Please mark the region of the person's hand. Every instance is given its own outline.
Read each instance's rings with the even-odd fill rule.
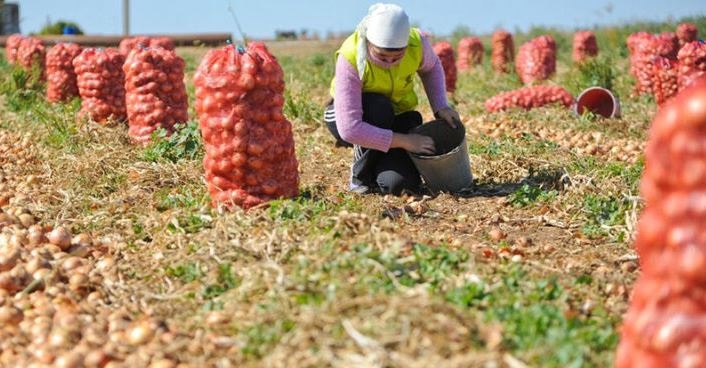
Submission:
[[[437,111],[435,114],[436,117],[445,121],[453,128],[455,129],[462,125],[462,123],[459,115],[453,108],[449,107],[445,107]]]
[[[395,133],[393,136],[393,141],[391,147],[396,148],[402,148],[409,152],[420,154],[431,155],[435,155],[435,144],[432,138],[430,137],[418,134],[407,134]]]

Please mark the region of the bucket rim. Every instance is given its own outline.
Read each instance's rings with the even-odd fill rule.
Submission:
[[[613,103],[613,108],[610,115],[604,118],[621,118],[621,107],[620,100],[616,94],[611,90],[607,88],[600,86],[591,86],[582,90],[575,98],[571,106],[573,111],[576,115],[580,115],[578,110],[579,108],[579,102],[584,95],[593,91],[598,90],[607,94],[611,99]]]
[[[457,147],[450,151],[446,153],[439,155],[421,155],[416,153],[408,152],[412,156],[417,159],[424,160],[439,160],[447,157],[448,156],[455,154],[459,152],[462,146],[464,146],[465,138],[466,137],[464,137],[461,143]]]

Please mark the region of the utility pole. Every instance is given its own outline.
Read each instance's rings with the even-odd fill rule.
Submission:
[[[130,22],[129,17],[129,0],[123,0],[123,35],[125,36],[129,36],[130,34],[130,30],[129,26]]]

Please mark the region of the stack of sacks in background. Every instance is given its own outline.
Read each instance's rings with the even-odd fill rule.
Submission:
[[[134,142],[141,143],[149,143],[152,133],[160,127],[171,133],[175,124],[187,122],[188,118],[187,93],[184,83],[184,71],[185,63],[174,51],[161,48],[138,48],[130,52],[123,66],[125,77],[126,103],[129,128],[129,135]]]
[[[536,81],[546,80],[556,72],[556,44],[552,36],[544,35],[533,39],[522,45],[519,50],[516,62],[516,70],[523,83],[528,85]]]
[[[37,72],[42,80],[45,78],[45,62],[46,50],[42,42],[42,40],[34,37],[24,37],[20,43],[17,52],[17,63],[24,69],[29,72]]]
[[[119,49],[121,54],[127,57],[130,52],[131,51],[137,48],[161,48],[169,50],[174,50],[175,48],[173,41],[168,37],[157,37],[138,36],[134,37],[122,39],[119,45]]]
[[[445,76],[446,91],[452,93],[456,90],[457,72],[454,53],[452,45],[448,42],[443,41],[433,45],[434,51],[441,61]]]
[[[678,40],[673,33],[666,33],[659,35],[655,35],[644,32],[638,32],[628,36],[627,43],[630,54],[630,72],[636,79],[635,93],[638,95],[645,94],[649,94],[653,92],[652,86],[654,67],[654,63],[659,57],[663,57],[673,61],[676,60],[678,49]]]
[[[67,101],[79,95],[77,83],[77,77],[74,70],[73,61],[82,51],[81,47],[76,44],[70,43],[60,43],[50,48],[46,56],[47,85],[46,94],[47,100],[53,103]]]
[[[464,37],[459,41],[458,50],[457,71],[466,71],[476,65],[481,65],[483,57],[484,49],[480,38],[476,37]]]
[[[697,27],[693,24],[689,23],[683,23],[678,25],[676,32],[679,42],[680,47],[682,47],[686,44],[698,40],[698,31]]]
[[[659,110],[652,123],[645,155],[645,167],[640,183],[640,190],[646,206],[638,222],[635,247],[640,258],[641,272],[632,292],[630,307],[624,318],[616,360],[616,368],[675,367],[706,367],[706,229],[706,152],[704,145],[706,138],[706,78],[702,77],[681,92]]]
[[[495,31],[492,36],[492,47],[491,62],[494,70],[499,73],[509,73],[511,69],[510,65],[514,59],[514,42],[511,34],[502,30]]]
[[[86,48],[74,59],[73,63],[77,78],[77,83],[81,100],[81,109],[79,113],[79,119],[86,117],[98,123],[106,123],[110,120],[121,121],[126,118],[126,108],[123,65],[125,59],[117,49],[108,49]]]
[[[16,63],[17,59],[17,55],[20,44],[25,37],[20,34],[12,34],[6,39],[5,52],[6,59],[8,60],[8,63],[12,64]]]
[[[496,112],[513,108],[521,108],[527,110],[558,102],[568,108],[573,102],[573,96],[563,88],[558,86],[543,86],[530,86],[511,91],[501,93],[489,99],[485,103],[485,107],[488,112]]]
[[[205,175],[213,205],[223,205],[228,208],[239,206],[247,209],[273,199],[298,195],[298,168],[291,125],[282,112],[284,101],[284,87],[283,72],[275,57],[271,55],[262,43],[255,42],[248,45],[246,50],[231,45],[210,51],[202,60],[194,76],[194,84],[196,88],[196,108],[206,151],[204,162]]]
[[[693,41],[684,45],[678,54],[679,69],[678,74],[679,84],[679,88],[685,88],[690,82],[703,75],[706,74],[706,44],[702,41]]]
[[[573,47],[572,58],[575,63],[581,63],[592,57],[598,56],[598,48],[596,38],[594,33],[590,31],[579,31],[574,34],[573,43]]]

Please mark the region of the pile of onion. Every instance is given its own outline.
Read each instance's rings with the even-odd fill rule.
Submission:
[[[501,93],[489,99],[485,102],[485,107],[488,112],[495,112],[505,110],[512,108],[521,108],[527,110],[555,103],[559,103],[568,108],[573,102],[573,97],[568,91],[561,87],[557,86],[541,86],[530,86],[511,91]]]

